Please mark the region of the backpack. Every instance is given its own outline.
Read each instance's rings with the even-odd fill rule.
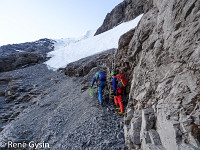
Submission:
[[[102,81],[106,81],[106,76],[104,72],[100,72],[99,75],[99,80]]]
[[[117,74],[116,77],[118,81],[117,87],[119,88],[123,88],[123,87],[127,86],[128,82],[127,81],[124,77],[125,76],[121,74]]]

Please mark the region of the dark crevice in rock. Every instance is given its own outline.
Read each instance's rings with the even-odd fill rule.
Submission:
[[[186,21],[186,18],[190,15],[192,11],[195,7],[196,0],[191,6],[187,12],[184,18]]]

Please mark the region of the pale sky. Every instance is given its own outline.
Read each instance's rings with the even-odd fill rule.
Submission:
[[[102,25],[104,19],[107,13],[108,13],[118,4],[124,0],[121,0],[65,0],[0,0],[0,45],[28,42],[34,41],[43,38],[59,39],[63,38],[74,37],[78,37],[85,34],[87,30],[95,30]]]

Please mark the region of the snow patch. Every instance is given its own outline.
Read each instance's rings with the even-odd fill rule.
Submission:
[[[21,50],[16,50],[14,51],[21,52],[26,52]]]
[[[52,57],[47,61],[44,63],[51,69],[56,70],[60,68],[65,68],[68,63],[73,62],[85,57],[110,49],[114,48],[118,48],[118,43],[120,36],[127,32],[131,29],[135,28],[143,15],[141,15],[131,21],[123,23],[110,30],[98,35],[94,36],[95,31],[88,31],[85,36],[83,36],[79,38],[72,38],[60,39],[58,40],[54,39],[56,42],[54,50],[48,53],[48,57]]]

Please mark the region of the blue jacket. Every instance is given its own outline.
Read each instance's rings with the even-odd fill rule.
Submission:
[[[96,80],[96,76],[94,76],[92,83],[92,87],[94,84],[94,82],[97,82],[99,78],[99,75]]]
[[[117,86],[118,82],[116,77],[114,77],[112,82],[113,88],[113,92],[115,93],[117,89]]]
[[[97,79],[95,75],[92,82],[92,86],[95,84],[93,83],[98,81],[100,82],[98,83],[98,87],[101,87],[102,88],[106,86],[106,85],[105,81],[99,81],[99,80],[99,76],[98,75]]]

